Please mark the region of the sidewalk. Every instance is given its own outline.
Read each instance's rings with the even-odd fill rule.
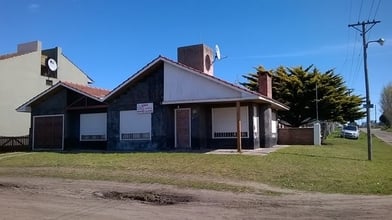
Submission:
[[[391,132],[383,131],[379,129],[371,129],[371,134],[374,134],[376,137],[389,144],[392,145],[392,134]],[[365,134],[366,133],[366,129],[365,128],[361,128],[361,132],[362,130]]]
[[[260,148],[252,150],[246,149],[241,151],[243,152],[239,153],[238,153],[236,149],[219,149],[210,151],[205,154],[229,154],[248,155],[252,155],[263,156],[280,149],[282,148],[289,147],[289,145],[275,145],[274,147],[268,148]]]

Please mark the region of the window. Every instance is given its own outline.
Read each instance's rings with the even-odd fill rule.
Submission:
[[[120,111],[120,140],[151,140],[151,114],[149,113],[139,113],[135,110],[130,110],[132,111]]]
[[[51,86],[53,85],[53,81],[48,79],[46,81],[46,85]]]
[[[107,113],[93,113],[89,114],[81,114],[80,117],[80,141],[104,141],[106,140],[107,130]]]
[[[236,107],[231,107],[227,108],[212,108],[212,138],[233,138],[237,137],[236,114]],[[245,138],[249,137],[249,133],[248,112],[248,106],[244,106],[240,108],[241,120],[241,137]]]
[[[259,125],[258,108],[255,106],[253,106],[253,133],[254,138],[259,138]]]

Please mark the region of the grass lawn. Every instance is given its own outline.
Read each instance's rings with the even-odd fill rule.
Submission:
[[[373,137],[373,161],[367,161],[367,148],[365,135],[361,134],[359,140],[352,140],[344,139],[331,135],[327,140],[325,145],[319,147],[311,146],[295,146],[282,149],[265,156],[231,155],[217,155],[193,153],[57,153],[38,152],[14,157],[10,154],[0,154],[0,176],[31,176],[54,177],[77,179],[108,180],[141,183],[157,183],[188,187],[219,190],[240,191],[254,191],[254,188],[241,184],[242,181],[248,181],[264,183],[285,188],[332,193],[369,194],[392,195],[392,147]]]

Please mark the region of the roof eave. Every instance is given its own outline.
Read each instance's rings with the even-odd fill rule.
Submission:
[[[47,89],[42,92],[25,103],[20,106],[15,110],[18,112],[31,112],[31,104],[38,100],[47,94],[51,92],[57,88],[61,86],[65,88],[73,91],[83,95],[99,102],[103,102],[104,98],[105,97],[96,97],[82,91],[74,88],[71,86],[67,85],[67,84],[60,81],[48,89]]]
[[[23,105],[19,107],[15,110],[18,112],[22,112],[29,113],[31,112],[31,107],[29,106],[25,106]]]
[[[261,103],[270,104],[273,109],[280,110],[289,110],[289,107],[285,106],[285,105],[278,102],[269,100],[264,98],[265,97],[256,97],[258,98],[252,97],[244,97],[242,98],[231,98],[211,99],[204,99],[184,100],[175,100],[163,101],[162,103],[163,105],[180,104],[184,104],[205,103],[214,103],[221,102],[219,103],[228,102],[234,102],[238,101],[247,102],[254,102]]]
[[[16,111],[21,112],[31,112],[31,108],[30,105],[34,102],[42,97],[46,94],[57,88],[61,85],[61,83],[60,81],[51,87],[45,90],[39,94],[35,96],[17,108]]]
[[[163,101],[162,103],[163,105],[178,104],[184,104],[201,103],[214,103],[221,102],[219,103],[228,102],[245,101],[250,101],[255,99],[243,98],[221,98],[219,99],[203,99],[185,100],[181,100]]]
[[[84,95],[99,102],[103,102],[104,98],[105,97],[99,97],[93,96],[85,92],[72,87],[73,86],[70,86],[66,84],[62,83],[61,85],[73,91]]]

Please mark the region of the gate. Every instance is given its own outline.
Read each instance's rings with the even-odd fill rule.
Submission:
[[[27,151],[31,150],[29,144],[29,135],[25,135],[27,136],[22,136],[8,137],[0,136],[0,152],[6,152],[23,151]]]

